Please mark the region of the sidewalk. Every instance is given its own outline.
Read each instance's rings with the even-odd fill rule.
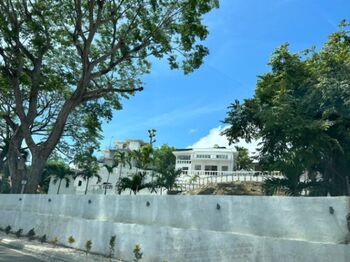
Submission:
[[[77,250],[72,248],[56,245],[49,243],[42,243],[37,240],[30,241],[25,237],[17,238],[12,234],[7,235],[3,232],[0,232],[0,246],[2,246],[23,252],[23,255],[28,254],[38,259],[38,260],[54,262],[65,262],[84,261],[91,262],[95,261],[100,262],[106,262],[111,261],[116,262],[120,262],[120,260],[114,259],[110,260],[110,259],[103,256],[94,254],[90,254],[86,255],[84,251]]]

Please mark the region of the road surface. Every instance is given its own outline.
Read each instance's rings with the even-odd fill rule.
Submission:
[[[45,261],[36,258],[21,251],[9,248],[5,246],[1,245],[0,246],[0,262],[43,262]]]

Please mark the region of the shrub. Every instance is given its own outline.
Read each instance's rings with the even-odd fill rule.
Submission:
[[[40,237],[39,240],[42,244],[43,243],[47,241],[47,237],[48,236],[44,235]]]
[[[56,246],[58,242],[59,238],[58,240],[58,237],[54,237],[52,241],[52,243]]]
[[[19,230],[15,232],[16,237],[19,238],[22,236],[23,229],[19,229]]]
[[[112,258],[114,254],[115,250],[116,235],[112,235],[114,236],[111,236],[109,243],[109,251],[110,249],[109,257]]]
[[[71,235],[68,239],[68,243],[71,244],[73,244],[75,241],[74,237],[72,236]]]
[[[5,229],[5,233],[8,234],[11,232],[11,226],[7,226]]]
[[[87,241],[86,241],[85,246],[86,252],[86,256],[91,250],[92,246],[92,242],[93,241],[89,240]]]
[[[33,240],[34,239],[36,234],[35,233],[34,228],[33,228],[30,230],[29,231],[27,234],[27,236],[29,240]]]
[[[133,249],[134,257],[135,257],[133,261],[135,262],[139,262],[142,258],[143,253],[141,251],[141,246],[140,244],[136,244],[134,250]]]

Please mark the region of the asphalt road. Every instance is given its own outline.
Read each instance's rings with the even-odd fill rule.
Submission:
[[[9,248],[5,246],[1,245],[0,246],[0,262],[43,262],[43,260],[38,259],[30,255],[26,254],[21,251]]]

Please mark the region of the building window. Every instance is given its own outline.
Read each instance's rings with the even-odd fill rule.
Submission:
[[[82,184],[82,181],[80,179],[78,182],[78,183],[79,188]]]
[[[220,159],[228,159],[228,155],[224,154],[219,154],[215,156],[217,157],[215,158]]]
[[[222,166],[221,169],[221,171],[228,171],[228,166]]]
[[[210,155],[204,154],[199,154],[195,156],[198,158],[209,159],[212,157]]]
[[[201,170],[201,165],[195,165],[195,170]]]
[[[184,171],[188,171],[189,168],[187,167],[182,167],[183,172]]]
[[[207,165],[205,165],[205,171],[217,171],[217,166]]]
[[[191,156],[189,155],[178,155],[177,158],[179,160],[190,160],[191,158]]]

